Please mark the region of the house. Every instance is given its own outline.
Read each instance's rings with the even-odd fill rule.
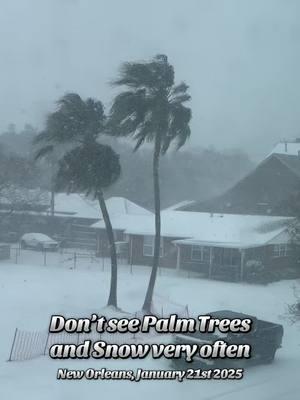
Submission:
[[[176,209],[188,211],[213,212],[241,214],[266,215],[294,215],[294,211],[286,205],[290,198],[300,192],[300,141],[289,143],[286,142],[277,144],[272,152],[250,173],[231,188],[221,195],[206,201],[202,201],[182,206]]]
[[[290,265],[292,256],[288,226],[294,218],[281,217],[204,213],[166,210],[161,212],[161,236],[160,267],[182,269],[197,272],[211,277],[223,274],[240,279],[243,279],[247,262],[252,261],[258,262],[268,269],[281,269]],[[125,215],[121,218],[112,218],[112,224],[114,229],[122,233],[122,239],[128,243],[128,262],[137,265],[152,265],[154,246],[155,225],[153,215],[139,215],[131,216]],[[101,220],[93,226],[98,229],[104,224]]]
[[[99,220],[104,223],[103,218],[98,201],[90,199],[83,195],[74,193],[72,194],[60,193],[55,195],[55,212],[54,216],[55,220],[62,219],[66,227],[63,234],[66,245],[70,247],[79,248],[83,248],[98,251],[101,249],[102,254],[108,254],[108,248],[107,237],[105,227],[96,231],[91,225],[95,225]],[[106,200],[106,205],[110,218],[119,218],[125,215],[131,216],[138,215],[152,215],[152,213],[129,200],[122,197],[111,197]],[[122,235],[119,230],[115,230],[115,237],[116,241],[122,241]],[[48,213],[51,213],[49,208]]]
[[[116,241],[118,249],[125,246],[125,250],[128,255],[128,246],[124,232],[129,224],[138,223],[143,218],[153,217],[153,213],[131,201],[122,197],[112,197],[106,201],[107,207],[114,231],[115,243]],[[91,230],[97,233],[97,252],[102,255],[107,256],[109,255],[109,247],[104,220],[102,217],[99,221],[91,225]]]
[[[21,200],[12,204],[9,200],[17,196],[2,196],[2,203],[0,198],[1,227],[3,235],[7,232],[14,232],[17,239],[25,232],[39,232],[58,237],[64,241],[65,245],[76,248],[80,247],[93,250],[96,250],[101,232],[97,234],[96,230],[90,228],[91,225],[103,219],[99,205],[97,200],[87,198],[84,194],[72,193],[56,193],[54,203],[54,212],[52,215],[50,204],[50,193],[38,191],[39,196],[36,195],[36,191],[31,191],[18,189],[18,196]],[[106,204],[108,211],[111,216],[122,215],[151,214],[151,212],[141,207],[127,199],[120,197],[112,197],[106,200]],[[102,235],[106,237],[104,229]]]

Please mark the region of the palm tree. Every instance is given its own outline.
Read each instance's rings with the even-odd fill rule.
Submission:
[[[92,195],[99,203],[106,229],[110,249],[111,267],[111,280],[109,296],[107,305],[117,307],[117,257],[113,231],[109,215],[104,198],[104,190],[110,187],[119,178],[121,170],[118,156],[110,146],[102,145],[97,142],[98,136],[104,132],[106,120],[102,103],[90,98],[85,101],[78,94],[70,93],[62,97],[58,102],[58,109],[47,117],[46,129],[37,136],[34,143],[38,148],[36,155],[37,159],[60,153],[55,182],[56,190],[79,191],[84,192],[87,196]]]
[[[147,62],[129,62],[122,64],[119,78],[112,83],[117,86],[126,87],[126,89],[115,97],[110,113],[108,129],[109,134],[117,136],[131,136],[136,141],[135,150],[147,142],[154,143],[153,162],[153,174],[155,221],[155,230],[154,253],[151,275],[143,306],[144,312],[150,312],[160,255],[160,233],[161,229],[160,208],[159,164],[160,156],[166,153],[173,141],[178,149],[183,146],[190,135],[189,123],[191,118],[191,110],[183,104],[190,100],[188,86],[184,83],[174,85],[174,70],[165,55],[159,55]]]

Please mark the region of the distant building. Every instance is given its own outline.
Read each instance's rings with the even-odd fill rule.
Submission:
[[[216,197],[206,201],[196,201],[191,204],[179,207],[180,210],[206,212],[210,212],[264,215],[294,215],[293,210],[287,206],[288,200],[300,192],[300,140],[293,142],[284,142],[277,144],[270,154],[255,169],[224,193]]]

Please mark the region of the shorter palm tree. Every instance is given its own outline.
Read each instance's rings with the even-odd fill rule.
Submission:
[[[118,156],[110,146],[100,144],[96,141],[104,131],[106,121],[102,103],[90,98],[85,101],[76,93],[68,93],[58,101],[58,109],[48,116],[45,130],[36,137],[34,143],[37,148],[36,159],[47,157],[51,159],[55,156],[58,164],[58,168],[55,174],[55,182],[56,190],[81,191],[88,195],[92,195],[98,200],[105,225],[110,249],[111,267],[111,281],[108,305],[117,307],[117,258],[113,230],[104,198],[104,190],[111,186],[119,177],[121,169]]]
[[[106,228],[108,239],[110,245],[111,267],[111,284],[108,305],[117,307],[117,257],[112,226],[109,216],[104,198],[103,191],[116,182],[120,175],[121,169],[118,156],[109,146],[92,142],[75,148],[67,153],[60,161],[56,181],[56,190],[79,191],[98,200]]]

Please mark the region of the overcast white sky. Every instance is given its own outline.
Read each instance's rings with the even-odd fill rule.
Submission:
[[[158,53],[166,53],[175,68],[177,81],[184,80],[191,86],[193,116],[191,145],[213,145],[219,149],[242,147],[254,158],[264,155],[279,139],[300,136],[300,0],[109,0],[0,0],[1,11],[0,18],[0,87],[1,131],[12,121],[20,127],[27,122],[40,127],[56,99],[67,91],[75,91],[84,96],[91,96],[101,99],[108,107],[114,93],[107,83],[115,77],[120,63],[125,60],[146,59]]]

